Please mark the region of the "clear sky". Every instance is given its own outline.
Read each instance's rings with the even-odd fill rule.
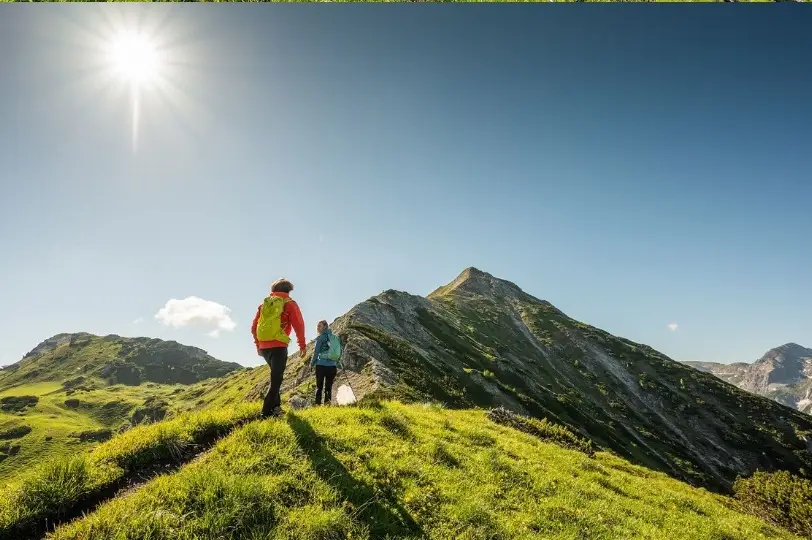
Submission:
[[[0,362],[10,364],[51,334],[78,331],[154,336],[199,346],[221,359],[257,365],[249,330],[251,319],[271,280],[284,275],[294,281],[311,339],[318,319],[332,319],[381,290],[394,288],[424,295],[472,265],[515,283],[575,318],[659,349],[676,360],[753,361],[773,346],[793,341],[812,347],[812,36],[809,10],[726,6],[607,6],[279,5],[270,6],[66,5],[45,9],[11,5],[0,8]],[[134,130],[132,85],[107,57],[122,32],[136,32],[158,50],[157,77],[138,86],[138,121]]]

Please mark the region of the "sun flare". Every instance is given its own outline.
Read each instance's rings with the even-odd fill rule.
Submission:
[[[155,45],[147,38],[140,34],[132,32],[126,32],[119,35],[113,40],[111,50],[111,58],[114,69],[119,76],[134,84],[140,85],[152,82],[157,78],[159,70],[159,59]]]

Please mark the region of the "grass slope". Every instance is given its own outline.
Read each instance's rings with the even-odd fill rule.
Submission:
[[[218,361],[199,349],[172,342],[146,338],[101,337],[88,334],[60,334],[41,343],[21,361],[0,371],[0,485],[11,480],[34,464],[56,456],[72,454],[89,448],[134,424],[161,419],[174,413],[199,407],[192,393],[186,390],[196,389],[202,391],[223,381],[219,376],[240,370],[240,365]]]
[[[0,393],[0,404],[6,396],[24,397],[33,396],[38,399],[33,405],[17,410],[0,410],[0,486],[10,481],[33,465],[60,456],[88,450],[119,432],[130,428],[135,423],[172,416],[173,412],[194,408],[194,402],[188,402],[179,396],[188,389],[182,385],[162,385],[151,383],[135,386],[116,385],[92,390],[68,393],[58,385],[51,383],[37,383],[32,385],[22,385]],[[26,434],[14,438],[4,437],[4,433],[21,433],[24,429]]]
[[[57,528],[50,539],[166,538],[327,539],[360,538],[633,538],[700,539],[793,538],[791,534],[738,511],[734,500],[683,484],[665,475],[632,464],[612,454],[598,451],[592,458],[490,420],[483,410],[460,410],[390,402],[363,407],[309,409],[277,420],[249,422],[218,442],[212,450],[173,474],[165,475],[107,503],[82,518]]]
[[[129,484],[186,461],[241,423],[258,417],[259,407],[253,404],[221,410],[182,415],[171,420],[137,427],[99,446],[89,453],[67,454],[45,461],[0,491],[0,538],[20,538],[28,536],[41,536],[42,528],[92,507],[97,502],[113,495],[115,491]]]

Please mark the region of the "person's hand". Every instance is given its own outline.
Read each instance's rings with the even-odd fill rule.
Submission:
[[[257,353],[259,356],[263,356],[262,351],[261,349],[257,348]]]

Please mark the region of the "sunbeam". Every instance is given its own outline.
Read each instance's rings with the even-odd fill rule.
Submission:
[[[161,145],[172,145],[175,152],[195,152],[199,145],[199,128],[206,123],[211,111],[199,104],[211,69],[208,45],[202,40],[200,27],[194,27],[170,9],[146,12],[117,6],[118,9],[86,13],[51,13],[46,16],[47,23],[39,33],[38,38],[51,45],[56,66],[48,76],[42,75],[39,81],[32,78],[31,84],[53,84],[52,78],[58,74],[62,93],[75,99],[74,106],[59,112],[72,117],[70,137],[83,137],[91,130],[115,128],[120,135],[126,151],[134,156]]]
[[[109,61],[115,74],[129,84],[132,110],[132,149],[135,154],[138,147],[141,101],[141,92],[159,82],[163,65],[161,55],[154,42],[148,35],[128,30],[118,32],[110,42],[109,51]]]

